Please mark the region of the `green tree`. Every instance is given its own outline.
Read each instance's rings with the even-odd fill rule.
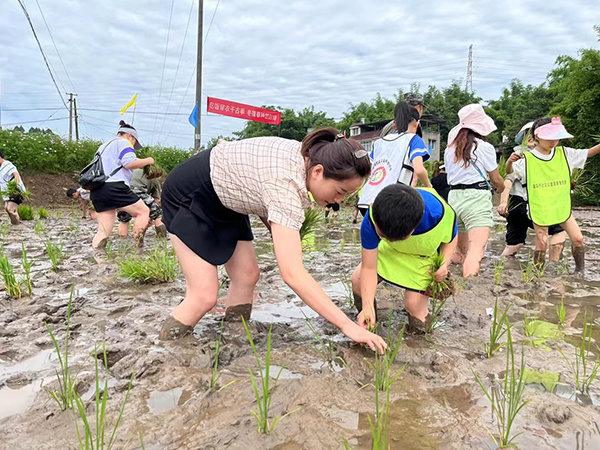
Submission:
[[[215,146],[218,142],[220,140],[231,141],[236,140],[233,138],[220,135],[219,136],[211,138],[203,149],[210,149]]]
[[[326,113],[321,111],[316,112],[313,106],[308,107],[298,112],[291,109],[284,109],[280,107],[268,106],[262,106],[265,108],[276,110],[281,112],[281,125],[274,125],[258,122],[248,121],[240,132],[232,132],[237,139],[242,139],[265,136],[278,136],[289,139],[301,141],[306,135],[309,129],[314,128],[335,127],[335,123],[333,119],[326,117]]]
[[[394,100],[382,97],[380,93],[377,93],[374,99],[369,102],[361,102],[357,104],[351,104],[349,110],[344,113],[342,120],[338,122],[337,127],[340,131],[349,133],[350,125],[360,122],[363,118],[368,123],[383,120],[392,120],[394,116],[394,108],[399,99],[401,99],[405,96],[401,90],[394,96]]]

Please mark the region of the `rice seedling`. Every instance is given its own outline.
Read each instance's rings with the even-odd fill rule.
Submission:
[[[91,450],[110,450],[115,447],[118,428],[119,428],[135,377],[135,371],[131,376],[127,391],[109,438],[107,435],[107,429],[108,421],[106,415],[106,410],[108,399],[108,366],[106,348],[103,342],[103,360],[105,369],[103,389],[101,389],[100,382],[100,373],[97,355],[97,347],[94,353],[95,365],[95,408],[94,417],[88,417],[85,404],[79,395],[74,395],[74,399],[79,417],[83,423],[83,435],[81,432],[77,419],[75,419],[75,423],[80,449]],[[89,424],[95,419],[95,429]]]
[[[39,219],[46,219],[49,217],[49,213],[48,210],[42,207],[41,207],[39,208],[38,208],[37,212]]]
[[[344,289],[344,299],[348,304],[351,308],[354,307],[354,292],[353,292],[351,276],[346,272],[344,270],[338,278],[339,281],[342,285]]]
[[[524,379],[525,373],[525,359],[523,346],[521,354],[521,363],[519,368],[516,367],[514,351],[510,325],[508,325],[506,330],[507,338],[506,346],[507,350],[505,376],[501,381],[500,386],[494,386],[489,389],[486,388],[480,378],[474,370],[472,371],[478,383],[491,404],[492,410],[492,414],[495,418],[497,426],[497,436],[489,432],[496,445],[500,448],[514,446],[513,442],[521,433],[512,436],[512,429],[516,418],[521,411],[529,401],[522,398],[523,392],[525,385]]]
[[[300,237],[302,240],[309,235],[315,231],[317,227],[323,220],[322,213],[317,208],[311,209],[310,208],[305,211],[305,218],[301,227],[300,232]]]
[[[566,317],[566,310],[564,304],[564,296],[562,299],[561,297],[561,301],[560,305],[556,305],[556,310],[558,321],[558,325],[560,326],[564,326]]]
[[[41,236],[45,231],[45,227],[42,221],[41,220],[37,220],[35,223],[34,228],[34,232],[39,236]]]
[[[570,264],[568,259],[567,258],[563,258],[555,264],[560,274],[561,273],[567,275],[570,273]]]
[[[127,277],[134,282],[146,283],[165,282],[174,281],[177,277],[178,262],[174,251],[166,245],[162,245],[143,255],[131,255],[117,262],[121,276]]]
[[[25,276],[23,283],[24,283],[28,293],[28,295],[32,295],[32,288],[33,286],[31,276],[31,267],[33,266],[33,262],[28,259],[24,243],[22,243],[22,253],[21,264],[23,268]]]
[[[575,381],[576,390],[584,394],[588,392],[592,383],[596,378],[600,365],[600,358],[598,358],[590,364],[587,353],[591,353],[593,320],[593,316],[588,320],[587,313],[584,318],[584,326],[582,338],[579,347],[575,347],[575,361],[569,360],[559,348],[559,351],[565,360],[570,370]]]
[[[155,179],[164,176],[165,172],[161,167],[155,164],[150,165],[146,166],[143,169],[144,175],[149,179]]]
[[[574,168],[571,175],[571,186],[573,192],[582,196],[589,196],[593,194],[593,182],[595,178],[595,174],[588,177],[588,173],[586,169]]]
[[[526,262],[528,263],[519,263],[524,283],[529,283],[535,279],[535,268],[534,264],[530,261]]]
[[[73,409],[73,403],[75,395],[74,387],[76,382],[76,377],[72,377],[69,365],[69,352],[70,322],[73,296],[74,292],[75,284],[72,284],[68,304],[66,322],[65,348],[63,354],[54,334],[46,322],[44,324],[53,342],[59,362],[60,370],[55,369],[56,376],[59,388],[58,391],[52,390],[47,387],[44,388],[51,397],[58,405],[62,412],[69,408]]]
[[[500,285],[501,284],[503,271],[505,267],[505,261],[504,257],[500,257],[502,258],[498,261],[494,263],[494,280],[496,285]]]
[[[1,225],[0,226],[0,240],[1,240],[3,244],[5,240],[8,235],[9,229],[9,225],[7,224],[3,224]]]
[[[536,317],[530,317],[526,315],[524,317],[524,332],[525,336],[530,337],[534,337],[536,333],[536,330],[539,325],[539,322]]]
[[[21,283],[17,279],[14,273],[13,267],[7,257],[3,253],[0,257],[0,272],[2,273],[5,289],[9,297],[16,298],[21,298],[23,294],[21,287]]]
[[[64,212],[61,210],[56,210],[55,214],[55,218],[57,219],[61,219],[64,218]]]
[[[444,257],[440,254],[436,254],[433,259],[431,271],[431,279],[430,284],[427,290],[427,294],[431,299],[431,307],[430,320],[427,331],[427,334],[431,334],[439,325],[439,319],[444,306],[447,300],[454,293],[454,286],[452,281],[448,278],[440,282],[435,280],[435,273],[444,263]]]
[[[34,219],[34,212],[33,208],[29,205],[24,205],[22,204],[18,206],[18,214],[20,219],[22,220],[29,221]]]
[[[224,321],[222,319],[219,335],[215,340],[215,346],[214,359],[212,369],[211,378],[209,381],[209,390],[212,390],[216,388],[220,375],[218,372],[218,364],[222,341]],[[236,380],[233,380],[220,388],[219,390],[225,389],[228,386],[236,382]]]
[[[313,349],[319,354],[325,363],[332,369],[334,363],[339,362],[342,367],[347,365],[343,358],[335,355],[335,346],[333,342],[329,339],[321,337],[312,324],[309,318],[302,311],[305,321],[314,337],[317,339],[318,344],[312,344]]]
[[[281,417],[274,417],[271,423],[269,423],[269,414],[272,398],[272,391],[275,387],[284,368],[282,366],[273,381],[273,385],[271,388],[271,379],[270,375],[271,365],[271,347],[272,325],[269,328],[267,342],[266,357],[264,366],[264,370],[250,332],[245,320],[242,318],[244,327],[258,366],[258,372],[260,376],[260,393],[257,381],[254,376],[252,369],[249,368],[250,377],[258,407],[258,412],[252,410],[251,412],[257,421],[257,429],[259,433],[269,434],[280,421],[297,410],[290,411]]]
[[[66,232],[67,231],[74,234],[79,234],[80,228],[80,222],[78,217],[74,217],[70,219],[69,223],[66,228]]]
[[[505,155],[501,156],[498,162],[498,168],[500,176],[504,179],[506,178],[506,164],[508,159]]]
[[[499,317],[498,298],[496,298],[493,313],[493,321],[489,333],[490,340],[485,345],[485,354],[487,358],[491,358],[493,354],[505,345],[499,343],[500,339],[505,335],[510,326],[508,321],[507,314],[512,304],[508,304],[500,316]]]
[[[52,264],[52,270],[58,273],[58,266],[61,264],[65,257],[63,249],[63,243],[60,241],[56,243],[46,239],[45,244],[45,248],[46,252],[50,259]]]
[[[114,241],[109,240],[106,247],[106,253],[108,259],[118,259],[123,258],[133,252],[134,248],[131,244],[123,241],[119,241],[115,246]]]
[[[31,192],[27,190],[23,190],[18,186],[17,182],[13,180],[7,183],[6,189],[0,191],[0,195],[13,199],[22,201],[31,199]]]

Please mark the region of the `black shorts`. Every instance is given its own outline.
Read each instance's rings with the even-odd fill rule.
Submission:
[[[117,182],[105,182],[99,187],[91,191],[90,195],[91,201],[94,206],[95,211],[99,213],[107,211],[116,210],[120,208],[132,205],[138,202],[141,199],[122,181]]]
[[[169,233],[176,236],[182,241],[195,253],[203,259],[213,265],[221,265],[229,261],[235,250],[238,241],[253,241],[253,236],[248,215],[238,213],[225,207],[216,194],[210,176],[210,149],[199,153],[180,164],[169,174],[163,186],[161,203],[163,211],[163,220]]]
[[[528,214],[527,203],[522,197],[510,195],[509,198],[509,213],[507,219],[506,245],[516,245],[525,243],[528,231],[529,228],[534,229],[533,224]],[[562,227],[558,224],[549,226],[549,235],[554,235],[563,231]]]
[[[326,207],[331,209],[335,212],[339,212],[340,210],[340,205],[336,203],[331,203],[333,204],[327,204]]]

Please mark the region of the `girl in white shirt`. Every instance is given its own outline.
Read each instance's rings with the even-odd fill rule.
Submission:
[[[493,224],[492,201],[492,185],[499,194],[504,190],[503,178],[499,175],[494,146],[481,139],[497,129],[495,124],[479,104],[471,104],[462,108],[459,112],[460,123],[450,131],[444,157],[447,174],[447,180],[450,187],[448,202],[457,214],[458,224],[458,246],[453,258],[454,263],[463,265],[463,277],[476,276],[479,272],[480,264],[488,241],[490,228]]]

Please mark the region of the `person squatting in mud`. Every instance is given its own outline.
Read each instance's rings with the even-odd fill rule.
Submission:
[[[4,152],[0,150],[0,189],[2,192],[6,192],[8,187],[8,183],[12,181],[16,182],[17,188],[18,191],[25,192],[26,190],[23,180],[14,164],[4,158]],[[17,225],[21,222],[18,213],[18,205],[22,203],[25,198],[17,192],[12,195],[3,194],[4,206],[12,225]]]
[[[90,209],[90,191],[86,190],[80,187],[76,189],[68,189],[66,193],[67,197],[80,200],[80,206],[82,210],[82,218],[86,220],[88,209],[92,220],[96,220],[96,214],[92,207]]]
[[[162,191],[162,187],[160,179],[164,176],[164,171],[157,167],[151,172],[147,169],[152,166],[147,166],[142,169],[134,169],[131,181],[131,189],[146,205],[149,209],[149,227],[153,222],[157,236],[166,238],[167,234],[166,228],[162,221],[162,209],[160,205],[160,199]],[[129,223],[133,218],[132,214],[120,209],[117,213],[117,218],[119,222],[118,233],[120,237],[127,237],[129,232]]]
[[[92,241],[92,248],[97,249],[105,248],[113,228],[117,209],[126,211],[136,218],[133,231],[136,247],[140,248],[143,244],[143,237],[149,221],[149,210],[145,203],[131,190],[130,186],[133,170],[154,164],[153,158],[137,158],[135,151],[141,149],[137,131],[130,125],[120,121],[117,137],[101,145],[97,152],[101,154],[102,162],[105,174],[113,174],[102,185],[91,191],[90,197],[97,214],[98,230]]]
[[[515,138],[517,145],[514,152],[506,162],[507,175],[504,182],[505,189],[501,196],[498,213],[506,219],[506,246],[501,256],[515,256],[525,244],[528,230],[535,228],[529,216],[527,201],[527,191],[519,179],[514,175],[512,166],[514,162],[519,160],[523,152],[535,148],[535,142],[531,134],[531,128],[534,122],[530,122],[523,126]],[[549,257],[550,261],[556,262],[561,259],[567,234],[558,223],[548,227],[550,253]]]
[[[513,164],[515,179],[520,181],[526,188],[530,216],[534,225],[536,236],[536,247],[534,255],[534,263],[540,265],[545,262],[548,239],[548,227],[554,224],[560,224],[570,237],[572,245],[572,252],[577,272],[582,272],[585,267],[585,256],[584,237],[571,211],[571,174],[573,169],[584,167],[586,160],[600,153],[600,144],[588,149],[576,149],[560,146],[560,140],[572,138],[563,125],[559,117],[538,119],[533,123],[531,132],[535,142],[535,147],[525,154]]]
[[[238,316],[249,318],[259,271],[252,242],[253,236],[248,215],[256,214],[270,227],[276,258],[284,281],[310,307],[341,330],[348,338],[382,352],[386,346],[384,340],[355,323],[338,308],[303,266],[302,247],[299,231],[304,220],[304,211],[310,207],[309,191],[319,206],[342,202],[345,197],[356,192],[370,174],[371,164],[367,153],[359,142],[344,138],[334,129],[328,128],[315,131],[306,136],[302,142],[275,137],[262,137],[230,142],[221,141],[212,149],[199,153],[177,166],[166,179],[162,195],[163,218],[186,280],[186,296],[164,321],[159,337],[163,339],[176,339],[191,333],[198,321],[216,305],[219,290],[218,265],[224,265],[231,280],[226,301],[226,319]]]
[[[359,312],[358,324],[366,328],[372,327],[376,321],[376,307],[375,296],[377,284],[383,280],[406,289],[404,299],[409,321],[409,331],[419,333],[427,332],[430,319],[427,290],[431,282],[431,272],[435,257],[439,254],[443,257],[443,263],[434,274],[436,282],[443,282],[448,277],[448,268],[457,243],[457,223],[455,213],[433,188],[414,188],[398,183],[386,187],[378,194],[363,220],[361,228],[362,260],[352,276],[352,284],[355,304]]]

